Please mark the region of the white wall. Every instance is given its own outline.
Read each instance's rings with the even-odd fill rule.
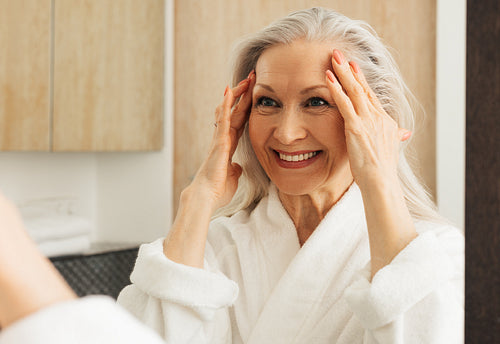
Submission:
[[[33,199],[57,197],[69,197],[78,199],[78,213],[95,222],[97,230],[92,236],[95,241],[132,242],[147,242],[164,235],[172,222],[172,202],[173,122],[172,110],[173,98],[172,94],[173,74],[173,0],[166,0],[166,17],[164,125],[164,149],[160,152],[134,153],[28,153],[0,152],[0,190],[18,205]]]
[[[440,212],[463,230],[465,225],[465,98],[466,66],[466,0],[437,0],[437,28],[436,105],[436,141],[437,149],[436,153],[437,201]]]
[[[125,153],[101,154],[97,156],[97,197],[96,202],[99,226],[98,241],[118,241],[136,242],[151,241],[166,234],[171,217],[171,177],[169,162],[169,155],[165,151],[157,153]]]
[[[78,154],[60,153],[26,153],[0,152],[0,190],[9,198],[19,205],[34,199],[43,199],[55,197],[74,198],[78,200],[77,209],[80,214],[92,220],[97,218],[95,205],[96,191],[96,163],[94,155],[85,153]]]

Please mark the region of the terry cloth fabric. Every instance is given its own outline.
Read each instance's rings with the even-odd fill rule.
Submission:
[[[53,214],[55,215],[48,215],[31,218],[32,217],[27,217],[23,218],[27,232],[34,241],[38,243],[61,240],[90,234],[93,228],[90,220],[74,215]]]
[[[48,210],[47,214],[39,213],[24,214],[24,221],[26,229],[31,238],[37,243],[39,248],[42,253],[49,257],[53,257],[62,255],[77,254],[83,253],[89,249],[91,245],[91,234],[93,230],[93,225],[89,220],[72,214],[60,214],[52,212]]]
[[[279,199],[276,187],[271,185],[268,196],[262,199],[252,212],[242,211],[230,217],[218,218],[211,222],[206,250],[204,270],[189,267],[169,261],[163,253],[162,239],[142,246],[131,278],[132,284],[121,292],[117,301],[158,333],[169,343],[297,344],[302,343],[372,344],[417,343],[463,343],[463,328],[464,238],[458,229],[450,226],[426,222],[414,222],[419,235],[370,281],[370,257],[368,235],[360,189],[354,184],[328,213],[304,245],[300,247],[295,227]]]
[[[39,250],[47,257],[53,257],[66,255],[79,254],[87,252],[91,246],[90,233],[88,234],[80,235],[63,239],[55,239],[47,241],[41,242],[38,245]]]
[[[77,344],[107,344],[111,343],[130,344],[144,343],[153,344],[164,344],[163,340],[154,332],[140,323],[131,315],[116,304],[112,298],[101,296],[89,296],[81,299],[54,304],[16,322],[0,332],[0,344],[66,344],[70,343]]]

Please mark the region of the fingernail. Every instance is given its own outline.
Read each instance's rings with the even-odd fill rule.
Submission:
[[[249,81],[253,81],[255,78],[255,72],[251,72],[249,75],[248,79]]]
[[[337,64],[341,65],[344,61],[344,57],[342,53],[339,50],[335,49],[333,51],[333,56]]]
[[[412,133],[413,132],[409,131],[405,133],[402,137],[402,141],[406,141],[407,140],[411,137]]]
[[[252,71],[251,70],[247,77],[247,79],[250,79],[253,74],[255,74],[255,70],[253,68]]]
[[[332,72],[333,71],[327,70],[326,69],[326,74],[329,80],[333,83],[335,83],[335,78]]]
[[[359,73],[360,71],[359,65],[354,61],[350,61],[349,63],[354,73]]]
[[[226,86],[224,93],[224,95],[225,97],[229,89],[229,86]]]

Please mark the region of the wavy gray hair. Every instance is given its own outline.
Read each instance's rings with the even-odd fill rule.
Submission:
[[[259,32],[245,38],[238,44],[234,58],[232,83],[236,85],[239,81],[245,79],[251,70],[255,69],[258,59],[265,50],[275,45],[288,44],[298,40],[335,42],[337,48],[341,49],[348,60],[355,60],[363,72],[369,85],[376,94],[386,112],[398,123],[399,127],[414,131],[414,112],[412,107],[418,104],[405,83],[393,58],[374,30],[365,22],[351,19],[334,11],[324,8],[317,7],[295,12],[273,23]],[[230,203],[216,212],[214,216],[229,216],[242,209],[252,208],[267,194],[270,180],[258,162],[250,142],[247,123],[233,159],[242,166],[243,172],[235,195]],[[437,213],[435,205],[407,162],[407,143],[401,145],[398,173],[409,211],[415,219],[429,220],[442,222],[443,220]]]

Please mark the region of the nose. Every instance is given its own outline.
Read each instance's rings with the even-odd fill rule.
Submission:
[[[280,114],[278,123],[274,131],[274,136],[279,142],[283,144],[288,145],[298,140],[304,139],[307,135],[307,131],[301,114],[297,111],[290,109],[289,110],[285,110]]]

